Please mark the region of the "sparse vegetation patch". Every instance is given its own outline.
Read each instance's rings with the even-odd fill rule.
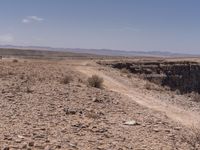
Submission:
[[[102,88],[103,84],[103,78],[102,78],[97,75],[92,75],[92,77],[89,77],[88,80],[88,84],[92,87],[98,88]]]
[[[129,72],[129,70],[125,68],[124,68],[120,71],[123,73],[124,73],[128,74]]]
[[[62,84],[68,84],[73,80],[72,76],[68,75],[65,75],[61,81]]]
[[[195,92],[191,92],[193,93],[190,93],[191,100],[196,102],[200,102],[200,94]]]

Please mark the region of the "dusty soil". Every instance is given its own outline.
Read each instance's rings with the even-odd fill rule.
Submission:
[[[53,61],[27,60],[20,60],[15,63],[9,60],[1,60],[0,66],[0,149],[8,150],[23,149],[36,150],[40,149],[51,150],[57,149],[68,150],[78,149],[83,150],[121,150],[132,149],[161,150],[184,149],[186,150],[194,148],[190,144],[182,139],[183,135],[188,134],[192,125],[199,126],[199,110],[195,108],[192,112],[187,106],[189,104],[182,101],[181,105],[175,104],[180,98],[177,94],[175,98],[171,98],[173,102],[164,99],[170,98],[171,94],[164,91],[148,90],[144,88],[145,82],[133,76],[130,78],[118,71],[107,67],[97,65],[94,61],[88,60]],[[93,74],[97,74],[104,78],[104,89],[99,89],[88,86],[87,78]],[[71,75],[73,79],[67,84],[63,84],[62,79],[67,75]]]

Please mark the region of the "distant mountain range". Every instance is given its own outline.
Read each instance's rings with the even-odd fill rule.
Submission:
[[[35,50],[50,51],[70,52],[75,53],[83,53],[99,55],[116,56],[126,56],[124,57],[131,56],[155,56],[172,57],[178,57],[191,56],[189,57],[198,56],[196,55],[188,54],[174,53],[170,52],[152,51],[128,51],[120,50],[102,49],[91,49],[73,48],[56,48],[48,47],[30,46],[23,46],[5,45],[0,45],[0,48],[15,49],[31,50]]]

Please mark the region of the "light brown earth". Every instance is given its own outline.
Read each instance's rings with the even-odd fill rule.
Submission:
[[[176,95],[170,91],[160,90],[149,90],[145,89],[145,81],[133,75],[129,77],[125,74],[113,69],[103,66],[97,65],[94,60],[86,60],[76,59],[60,61],[25,60],[19,59],[19,62],[14,63],[11,59],[0,60],[0,149],[8,150],[9,149],[30,149],[34,150],[43,149],[47,150],[54,149],[71,150],[75,149],[84,150],[124,150],[128,149],[145,150],[165,150],[182,149],[186,150],[195,148],[187,141],[183,140],[183,137],[189,134],[193,126],[199,128],[199,104],[187,100],[187,98],[181,95]],[[94,74],[96,74],[104,79],[104,89],[99,89],[88,86],[87,82],[87,78]],[[60,83],[66,75],[71,75],[74,79],[68,84]],[[131,122],[137,121],[135,125],[127,125]]]

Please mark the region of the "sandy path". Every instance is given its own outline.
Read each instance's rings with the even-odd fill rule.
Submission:
[[[157,99],[153,98],[153,97],[148,95],[144,95],[143,93],[137,91],[119,80],[115,77],[115,79],[110,75],[106,75],[101,71],[98,70],[97,67],[93,66],[86,66],[82,64],[83,65],[77,66],[76,65],[76,69],[87,76],[91,76],[92,74],[96,74],[104,78],[104,87],[108,89],[119,93],[125,96],[127,96],[139,104],[154,110],[159,111],[166,114],[166,116],[167,116],[173,120],[182,124],[189,127],[196,126],[194,127],[199,127],[200,123],[200,117],[198,113],[190,111],[187,111],[182,108],[169,104],[164,103]]]

